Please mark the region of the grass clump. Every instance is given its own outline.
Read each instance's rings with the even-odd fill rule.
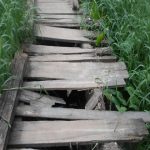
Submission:
[[[130,77],[125,88],[124,88],[123,92],[119,92],[117,89],[113,90],[106,89],[105,94],[107,98],[115,104],[117,109],[121,111],[132,110],[145,110],[150,111],[150,51],[150,1],[148,0],[104,0],[96,0],[92,1],[88,0],[83,0],[82,4],[82,8],[85,16],[91,19],[90,25],[83,24],[83,26],[96,31],[100,33],[96,40],[96,46],[103,40],[99,37],[103,37],[100,35],[105,35],[113,49],[114,53],[118,56],[118,58],[126,63],[129,73]]]
[[[129,74],[129,79],[126,86],[122,91],[118,91],[118,89],[108,89],[104,90],[104,94],[107,98],[109,100],[114,104],[119,111],[135,110],[142,111],[150,111],[150,1],[148,0],[92,0],[94,1],[86,0],[82,0],[82,8],[85,16],[90,21],[89,25],[83,23],[83,27],[96,31],[100,33],[95,42],[97,47],[103,39],[100,38],[102,34],[108,39],[109,43],[113,49],[114,53],[118,56],[118,58],[126,63]],[[150,150],[150,137],[148,137],[142,144],[140,143],[137,148],[139,150]],[[148,129],[150,129],[150,125],[148,125]]]
[[[33,18],[33,9],[30,9],[32,8],[28,6],[27,1],[23,0],[0,0],[0,92],[1,92],[5,84],[10,76],[10,68],[11,60],[13,59],[15,52],[21,49],[21,45],[24,41],[26,39],[30,37],[31,37],[32,28]]]

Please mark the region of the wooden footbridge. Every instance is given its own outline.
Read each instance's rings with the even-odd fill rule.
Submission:
[[[150,122],[150,114],[147,112],[128,112],[122,113],[115,111],[106,111],[106,107],[102,92],[102,88],[120,88],[125,86],[128,75],[124,62],[118,61],[116,57],[112,53],[111,49],[107,43],[107,39],[103,41],[100,48],[93,48],[92,45],[95,34],[90,31],[80,30],[80,24],[82,17],[82,13],[79,9],[79,4],[77,0],[36,0],[37,14],[38,19],[35,23],[34,30],[36,41],[35,43],[28,43],[24,45],[21,53],[16,54],[12,66],[12,78],[9,82],[2,95],[0,103],[0,150],[7,149],[11,150],[32,149],[49,149],[53,148],[70,149],[77,149],[81,146],[100,143],[113,142],[137,142],[143,139],[148,133],[144,123]],[[108,147],[103,145],[101,148]],[[113,150],[113,147],[108,148]]]

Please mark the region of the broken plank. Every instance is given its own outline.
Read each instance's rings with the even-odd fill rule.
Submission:
[[[37,106],[35,107],[39,106],[37,107],[43,106],[47,106],[51,107],[57,103],[60,104],[66,104],[66,103],[63,99],[47,95],[45,95],[40,93],[24,90],[22,90],[19,95],[19,100],[23,102],[28,103],[32,106]]]
[[[49,26],[53,27],[57,27],[68,28],[78,28],[81,26],[77,23],[64,23],[66,22],[62,23],[56,23],[50,22],[50,23],[47,21],[36,21],[36,23],[38,23]]]
[[[35,148],[54,146],[69,145],[70,143],[74,144],[79,143],[83,144],[90,143],[104,142],[111,141],[131,141],[129,142],[135,141],[139,141],[143,139],[147,134],[148,136],[148,132],[143,121],[141,120],[128,120],[124,119],[114,120],[109,120],[103,119],[105,120],[95,120],[73,121],[40,121],[20,122],[16,122],[13,129],[10,139],[9,144],[9,146],[20,147],[31,147]],[[41,129],[43,130],[38,130]]]
[[[18,116],[29,117],[34,117],[55,119],[59,119],[76,120],[102,120],[107,118],[107,120],[113,119],[115,120],[119,120],[120,118],[133,119],[143,119],[145,123],[150,123],[150,112],[136,112],[130,111],[126,112],[110,111],[106,111],[90,110],[80,109],[62,108],[56,108],[42,107],[39,109],[34,107],[28,106],[21,106],[17,107],[16,115]]]
[[[37,14],[49,14],[58,15],[56,14],[61,15],[66,15],[64,14],[69,15],[77,15],[75,14],[79,15],[83,13],[74,11],[68,7],[69,8],[62,8],[62,10],[61,7],[56,7],[59,8],[61,9],[54,9],[55,8],[51,9],[53,8],[50,9],[49,7],[46,8],[42,7],[38,7]]]
[[[110,47],[98,48],[94,49],[88,48],[85,49],[76,47],[66,47],[52,46],[38,45],[34,45],[30,44],[32,45],[24,45],[24,51],[28,53],[30,54],[28,55],[43,55],[58,54],[86,54],[93,53],[101,56],[110,55],[112,54],[112,51]]]
[[[71,19],[43,19],[39,18],[38,21],[39,22],[46,23],[50,23],[48,24],[53,23],[59,23],[62,24],[60,23],[65,24],[79,24],[80,22],[80,20],[75,19],[77,18]]]
[[[0,150],[2,150],[6,148],[8,137],[10,131],[10,127],[14,118],[14,113],[15,107],[17,104],[18,100],[17,95],[18,95],[18,91],[17,89],[13,91],[9,90],[10,88],[19,87],[21,86],[23,77],[23,74],[26,66],[27,56],[26,54],[18,53],[17,53],[12,63],[11,69],[11,73],[13,78],[11,78],[7,84],[7,87],[5,88],[9,89],[3,93],[0,102],[0,114],[1,118],[0,123]]]
[[[93,110],[100,101],[101,103],[101,110],[104,110],[105,106],[103,98],[102,89],[95,89],[89,92],[86,92],[87,97],[86,95],[87,99],[86,97],[87,101],[85,107],[85,109],[89,110]]]
[[[116,61],[116,57],[114,56],[94,56],[91,54],[86,54],[80,55],[82,54],[76,55],[60,55],[56,54],[58,55],[54,55],[38,56],[31,56],[29,57],[29,61],[34,62],[78,62],[91,61],[95,62],[93,61],[104,62],[114,62]]]
[[[89,39],[85,37],[85,32],[81,31],[83,30],[72,29],[62,28],[46,26],[47,25],[43,25],[37,24],[39,25],[35,26],[36,31],[35,32],[35,36],[39,39],[46,40],[57,41],[73,43],[80,43],[84,42],[87,43],[91,43],[91,39],[90,41]],[[88,32],[87,34],[89,34]]]
[[[24,84],[22,88],[29,90],[35,90],[40,91],[44,89],[45,90],[87,90],[103,87],[122,87],[126,85],[125,81],[122,79],[117,78],[116,80],[111,80],[107,81],[107,83],[106,84],[102,83],[97,83],[95,80],[91,81],[87,81],[79,80],[81,81],[73,80],[54,80],[38,81],[24,82]]]

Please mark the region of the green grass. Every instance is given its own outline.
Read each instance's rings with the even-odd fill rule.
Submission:
[[[31,37],[32,26],[33,20],[33,9],[29,8],[26,1],[24,0],[0,0],[0,92],[1,92],[4,86],[11,75],[10,72],[10,65],[15,53],[16,52],[21,49],[21,46],[24,41],[28,38]]]
[[[109,43],[113,49],[114,53],[117,55],[120,60],[125,62],[130,76],[126,86],[123,90],[119,91],[118,89],[105,89],[104,94],[109,101],[114,104],[119,111],[135,110],[146,111],[150,111],[150,1],[148,0],[92,0],[94,1],[86,0],[82,0],[82,7],[84,14],[85,18],[89,18],[93,21],[90,21],[90,25],[85,24],[83,21],[82,26],[91,30],[97,31],[99,34],[95,42],[95,45],[98,46],[102,40],[102,35],[108,39]],[[150,136],[145,141],[139,144],[137,150],[150,150]],[[150,125],[148,125],[148,129],[150,129]]]
[[[102,39],[102,35],[105,35],[113,49],[114,53],[118,56],[118,58],[126,63],[129,73],[130,77],[127,83],[127,85],[121,93],[117,90],[110,90],[106,89],[105,93],[107,98],[111,101],[115,103],[117,110],[145,110],[149,111],[150,109],[150,49],[150,1],[148,0],[105,0],[97,0],[89,1],[83,0],[82,7],[85,17],[89,17],[92,19],[92,23],[88,26],[83,23],[83,26],[96,31],[100,33],[96,41],[96,45],[99,45]]]

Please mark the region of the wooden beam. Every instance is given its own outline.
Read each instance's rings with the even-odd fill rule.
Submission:
[[[63,100],[63,99],[52,96],[41,94],[39,93],[26,90],[22,90],[19,95],[19,100],[26,103],[30,104],[32,106],[39,107],[43,106],[47,106],[51,107],[57,103],[58,104],[63,104],[63,105],[67,103]]]
[[[76,43],[80,43],[84,42],[87,43],[91,43],[91,40],[90,40],[86,37],[90,36],[88,32],[85,32],[81,30],[73,29],[60,28],[56,27],[52,27],[44,25],[37,24],[35,27],[35,35],[38,39],[43,40],[57,41],[61,42]],[[92,35],[92,32],[91,33]]]
[[[101,56],[105,56],[108,55],[108,56],[112,54],[112,51],[110,47],[106,47],[93,49],[89,47],[88,48],[84,48],[83,50],[83,48],[73,47],[67,47],[53,46],[37,45],[24,45],[24,52],[26,52],[30,55],[41,55],[39,56],[43,55],[60,54],[65,54],[69,55],[76,54],[92,54],[90,53],[96,54]],[[88,44],[84,44],[84,46],[86,45]]]
[[[133,141],[137,141],[135,142],[142,140],[147,134],[148,136],[148,132],[143,121],[141,120],[129,120],[125,119],[113,120],[114,119],[108,120],[107,118],[103,120],[95,120],[73,121],[38,121],[20,122],[16,122],[12,131],[9,143],[9,146],[20,147],[20,148],[25,147],[31,147],[35,148],[55,146],[68,145],[71,143],[74,144],[79,143],[83,144],[90,143],[102,142],[113,141],[128,141],[132,142]]]
[[[126,84],[124,80],[124,79],[117,78],[117,79],[112,78],[104,83],[100,82],[96,82],[95,78],[94,80],[87,81],[87,80],[55,80],[46,80],[46,77],[45,80],[46,81],[34,81],[24,82],[23,86],[22,87],[23,89],[30,90],[42,91],[43,90],[88,90],[97,88],[108,87],[124,87]],[[11,89],[14,90],[18,87],[14,88]],[[45,78],[40,78],[43,80]],[[38,79],[40,79],[39,77]]]
[[[93,62],[114,62],[116,61],[116,57],[114,56],[94,56],[91,54],[84,54],[80,55],[82,54],[72,55],[57,55],[59,54],[55,55],[54,53],[54,55],[38,56],[31,56],[29,57],[29,61],[34,62],[90,62],[88,61]]]
[[[104,110],[105,108],[105,106],[103,98],[102,89],[98,88],[100,89],[95,89],[88,92],[86,92],[86,96],[87,94],[86,98],[87,102],[85,106],[85,109],[90,110],[96,109],[95,108],[99,102],[101,105],[100,107],[102,107],[97,109]]]
[[[18,116],[31,117],[47,118],[54,119],[60,119],[77,120],[102,120],[106,118],[109,120],[110,119],[118,120],[119,118],[134,119],[141,119],[141,118],[146,122],[150,122],[150,112],[125,112],[123,113],[115,111],[106,111],[90,110],[78,109],[60,108],[53,108],[45,107],[37,108],[29,106],[21,106],[17,107],[16,115]]]
[[[17,89],[13,91],[9,90],[10,89],[16,87],[18,87],[22,85],[23,74],[25,69],[27,59],[27,55],[25,54],[19,54],[21,53],[17,54],[16,55],[12,63],[11,71],[12,75],[11,81],[10,79],[6,88],[8,89],[8,90],[4,92],[1,98],[0,105],[0,114],[1,118],[0,123],[0,150],[4,150],[6,147],[8,137],[12,122],[14,118],[14,114],[15,106],[17,105],[18,99],[17,100],[18,91]]]

